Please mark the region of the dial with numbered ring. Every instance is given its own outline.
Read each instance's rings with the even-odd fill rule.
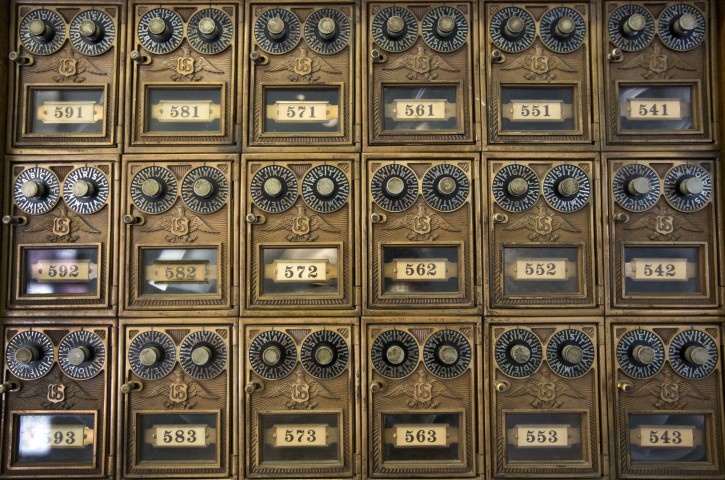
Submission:
[[[257,19],[254,26],[254,37],[259,47],[266,52],[272,54],[283,54],[289,52],[299,43],[301,36],[301,24],[299,18],[291,11],[279,8],[272,8],[262,13]]]
[[[216,8],[206,8],[196,12],[189,20],[187,27],[187,38],[192,48],[198,52],[204,54],[218,54],[227,48],[230,44],[234,35],[234,26],[231,17],[225,12]]]
[[[297,179],[292,171],[288,168],[277,165],[272,165],[263,168],[256,172],[250,184],[250,194],[255,205],[262,210],[268,213],[280,213],[285,211],[291,207],[297,199],[298,193],[298,186]]]
[[[29,330],[20,332],[13,336],[8,343],[6,350],[6,365],[12,373],[12,374],[21,379],[32,380],[38,379],[46,375],[50,370],[53,364],[53,344],[50,338],[42,332]]]
[[[113,45],[116,34],[116,29],[112,19],[108,13],[98,10],[85,10],[74,17],[71,22],[69,30],[71,43],[81,54],[89,56],[98,56],[108,51]]]
[[[350,185],[347,177],[339,168],[328,165],[319,165],[308,171],[302,181],[302,195],[306,203],[315,211],[325,213],[330,213],[339,210],[346,202],[350,193]]]
[[[447,53],[457,50],[464,44],[467,38],[469,28],[468,23],[464,15],[458,10],[449,6],[440,6],[429,11],[425,16],[422,22],[421,31],[423,39],[428,46],[435,51]]]
[[[439,164],[429,169],[425,174],[422,181],[422,192],[426,201],[433,209],[443,212],[449,212],[457,210],[464,204],[468,197],[470,189],[470,183],[468,178],[462,169],[453,165],[447,164]]]
[[[189,334],[183,339],[179,349],[179,361],[183,370],[189,375],[198,380],[209,380],[215,378],[221,374],[226,367],[227,361],[227,348],[221,336],[211,331],[197,331]]]
[[[463,334],[454,330],[446,329],[433,333],[426,341],[423,351],[423,357],[425,365],[432,374],[438,377],[448,379],[457,377],[463,374],[471,363],[472,353],[470,344]]]
[[[177,182],[173,173],[166,168],[158,166],[151,166],[142,169],[135,174],[131,182],[130,189],[130,195],[137,208],[145,213],[154,214],[160,214],[170,209],[175,202],[177,194]]]
[[[540,34],[542,40],[545,46],[554,52],[564,54],[570,53],[578,49],[584,42],[586,36],[587,28],[586,23],[582,15],[574,9],[569,7],[557,7],[547,11],[542,17],[539,24]]]
[[[518,164],[511,164],[503,167],[495,174],[492,184],[492,191],[494,199],[501,208],[510,212],[523,212],[533,207],[540,195],[540,187],[539,180],[535,172],[527,166]]]
[[[629,52],[639,51],[647,47],[653,41],[655,34],[655,22],[653,17],[649,10],[640,5],[634,4],[626,4],[617,8],[610,14],[608,24],[608,30],[610,39],[614,45],[624,51]]]
[[[91,214],[100,210],[106,203],[108,199],[110,190],[108,178],[102,171],[94,167],[79,167],[68,174],[64,180],[63,189],[63,197],[65,202],[72,211],[81,214]]]
[[[528,12],[521,8],[512,6],[503,8],[496,12],[491,19],[489,25],[489,33],[495,46],[501,50],[508,53],[518,53],[530,47],[535,39],[536,31],[536,27],[533,16]]]
[[[660,38],[665,45],[669,48],[676,51],[686,51],[694,49],[704,41],[705,37],[705,19],[701,11],[692,5],[686,4],[676,4],[668,7],[661,13],[658,19],[658,30]]]
[[[350,22],[347,16],[338,10],[330,8],[323,8],[312,13],[306,20],[304,26],[304,33],[305,41],[312,50],[318,53],[328,55],[338,53],[348,44],[351,34],[351,29]]]
[[[579,167],[569,164],[563,164],[554,167],[545,175],[542,187],[543,195],[547,202],[554,210],[567,213],[575,212],[581,210],[589,200],[591,188],[590,181],[585,171]]]
[[[558,375],[565,378],[575,378],[580,377],[585,374],[592,368],[595,358],[595,348],[593,343],[589,337],[582,331],[574,329],[567,329],[556,332],[549,340],[547,346],[547,362],[552,370]]]
[[[710,201],[713,189],[712,179],[708,171],[699,165],[687,164],[681,164],[670,169],[665,176],[664,183],[664,195],[670,205],[678,211],[687,212],[691,212],[700,210],[706,206]]]
[[[158,54],[168,54],[178,48],[182,41],[184,31],[182,17],[174,11],[164,8],[155,8],[145,13],[141,18],[137,27],[137,35],[142,46],[151,53]]]
[[[309,374],[317,378],[328,379],[339,376],[345,369],[349,360],[349,349],[343,337],[338,333],[328,330],[322,330],[313,333],[306,337],[300,349],[300,359],[303,367]]]
[[[536,372],[541,364],[543,356],[543,351],[541,343],[537,336],[528,330],[522,329],[512,329],[503,333],[496,342],[494,352],[494,356],[499,369],[506,375],[513,378],[521,378],[529,376]]]
[[[370,183],[371,194],[374,201],[379,207],[387,211],[398,212],[406,210],[412,206],[418,196],[418,185],[417,178],[413,170],[406,166],[401,164],[386,164],[376,171]]]
[[[375,43],[384,50],[390,52],[401,52],[406,50],[413,46],[418,36],[418,28],[417,21],[414,14],[409,10],[405,8],[397,6],[390,6],[379,11],[374,17],[371,25],[372,37]]]
[[[15,180],[13,187],[13,195],[15,203],[20,210],[30,215],[41,215],[50,211],[58,202],[60,195],[60,188],[59,181],[56,175],[48,169],[40,167],[32,167],[21,172]]]
[[[297,359],[297,349],[293,339],[285,333],[278,331],[270,330],[262,333],[255,337],[249,348],[249,358],[250,364],[255,373],[264,378],[272,380],[278,380],[283,378],[290,374],[296,365]]]
[[[20,40],[22,44],[30,53],[38,55],[49,55],[58,51],[65,44],[66,35],[65,22],[60,14],[54,11],[45,9],[38,9],[31,11],[23,17],[18,28]]]
[[[670,364],[677,374],[685,378],[692,379],[698,379],[706,377],[714,371],[718,362],[718,348],[712,337],[703,331],[693,329],[681,332],[674,337],[671,342],[669,348],[668,353]]]
[[[658,202],[660,195],[660,181],[655,171],[651,168],[645,165],[637,163],[625,165],[616,172],[612,181],[612,191],[615,201],[623,208],[629,211],[636,212],[641,212],[651,208]]]
[[[222,208],[226,202],[229,191],[228,181],[224,174],[218,169],[210,166],[201,166],[189,171],[182,180],[181,195],[184,202],[191,210],[197,213],[210,214],[215,212]]]
[[[157,331],[143,331],[135,337],[134,337],[129,346],[127,356],[131,368],[136,375],[143,379],[150,380],[158,380],[168,375],[172,370],[176,362],[176,349],[173,340],[167,334]]]
[[[370,354],[373,366],[380,374],[388,378],[399,379],[410,375],[418,364],[419,356],[418,345],[413,336],[404,331],[398,330],[387,330],[378,335],[375,339],[370,350]]]
[[[70,333],[63,338],[60,343],[58,349],[58,362],[62,371],[68,376],[75,379],[89,379],[94,377],[100,373],[104,366],[106,361],[106,350],[102,340],[96,333],[85,330],[79,330]]]
[[[661,340],[657,335],[650,331],[641,329],[626,332],[619,341],[617,345],[615,354],[620,367],[629,377],[642,379],[652,377],[661,369],[664,364],[664,346]]]

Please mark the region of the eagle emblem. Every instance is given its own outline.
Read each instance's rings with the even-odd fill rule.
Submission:
[[[288,397],[285,405],[288,409],[295,410],[301,409],[312,410],[320,403],[314,400],[318,397],[329,399],[335,399],[336,397],[316,380],[307,377],[298,366],[294,373],[294,381],[280,382],[275,382],[269,387],[259,392],[257,395],[262,398]]]
[[[684,216],[671,214],[669,209],[665,206],[659,205],[659,214],[649,213],[643,216],[635,222],[624,227],[627,230],[631,230],[648,229],[652,232],[647,237],[654,241],[658,240],[673,241],[678,239],[682,236],[676,231],[681,229],[692,232],[700,232],[703,230],[690,223]]]
[[[410,408],[418,408],[433,409],[440,405],[440,400],[437,400],[438,397],[457,398],[459,397],[452,392],[440,381],[431,377],[420,367],[416,373],[403,383],[388,392],[381,394],[385,397],[409,397],[405,404]]]
[[[291,232],[286,237],[287,241],[310,242],[317,240],[320,236],[313,233],[318,230],[335,233],[339,233],[340,229],[336,229],[320,216],[315,214],[308,216],[304,206],[299,204],[295,206],[298,212],[294,213],[287,213],[274,222],[260,228],[261,231],[267,231],[288,230]]]
[[[619,69],[629,69],[640,68],[646,71],[642,73],[642,77],[646,79],[669,79],[674,76],[674,72],[669,72],[674,69],[692,71],[697,70],[683,60],[662,52],[662,48],[659,44],[655,44],[651,55],[643,53],[634,58],[630,61],[620,66]]]
[[[87,79],[81,74],[88,73],[105,77],[107,73],[95,65],[86,57],[77,55],[76,51],[70,47],[66,47],[63,55],[53,57],[51,60],[43,64],[32,70],[33,73],[40,73],[52,71],[56,71],[59,75],[53,77],[53,80],[59,83],[70,81],[77,83],[81,83]]]
[[[438,229],[453,232],[461,231],[450,225],[439,213],[428,213],[425,206],[421,203],[418,206],[417,214],[410,213],[386,226],[381,228],[385,230],[393,230],[406,228],[412,231],[405,236],[412,241],[429,241],[436,240],[440,235],[435,233]]]
[[[677,381],[672,372],[665,370],[663,380],[657,379],[652,380],[634,391],[631,395],[637,397],[653,396],[655,399],[652,404],[656,409],[676,410],[680,410],[686,407],[687,403],[681,400],[689,397],[694,399],[703,400],[708,398],[693,386],[682,381]]]
[[[524,69],[528,71],[523,77],[528,80],[540,80],[551,81],[557,79],[557,74],[552,72],[556,70],[567,72],[575,72],[576,70],[561,58],[557,57],[550,57],[544,54],[541,45],[536,44],[534,55],[523,55],[509,65],[503,66],[501,70],[511,70]]]
[[[67,410],[72,408],[76,405],[71,399],[94,400],[98,398],[84,389],[76,382],[71,379],[64,376],[60,370],[57,369],[53,371],[53,377],[50,383],[42,382],[34,382],[33,387],[27,390],[23,389],[18,392],[17,396],[21,398],[44,398],[41,404],[44,409],[51,410]]]
[[[286,71],[290,72],[288,79],[293,82],[304,82],[313,83],[320,80],[320,76],[315,74],[320,71],[333,74],[340,74],[341,72],[324,60],[318,57],[309,57],[306,48],[299,48],[299,56],[286,58],[275,66],[268,69],[267,72],[275,72]]]
[[[174,373],[174,377],[168,382],[164,382],[148,392],[145,391],[140,395],[145,398],[160,397],[169,397],[164,402],[165,409],[191,409],[199,403],[191,400],[201,398],[214,400],[218,400],[219,396],[211,392],[199,383],[189,378],[181,371],[177,369]]]
[[[54,212],[54,216],[45,218],[34,225],[27,228],[24,232],[31,233],[50,230],[53,234],[47,236],[47,240],[52,243],[67,243],[74,242],[81,237],[75,233],[80,231],[91,234],[100,234],[101,232],[92,227],[80,216],[71,211],[65,205],[60,205]]]
[[[409,53],[400,58],[388,66],[382,68],[385,70],[395,70],[403,68],[411,71],[406,75],[409,80],[419,80],[423,79],[432,80],[436,79],[440,75],[434,72],[439,69],[451,72],[455,72],[460,71],[442,59],[439,55],[428,52],[420,45],[418,45],[416,53]]]
[[[169,243],[191,243],[198,239],[198,236],[192,234],[198,231],[214,234],[220,233],[207,224],[198,215],[186,215],[185,209],[177,205],[175,214],[171,213],[164,216],[148,229],[142,230],[146,232],[165,231],[170,233],[164,237]]]
[[[225,73],[215,66],[205,58],[200,56],[194,56],[188,47],[182,47],[182,55],[177,55],[167,59],[158,65],[151,68],[151,72],[155,72],[168,70],[172,72],[171,79],[175,81],[198,81],[203,79],[202,71],[217,74]]]
[[[549,214],[547,207],[542,203],[538,203],[539,215],[529,214],[509,226],[505,227],[504,230],[515,230],[526,229],[532,232],[526,236],[530,241],[541,242],[556,242],[561,236],[555,232],[562,230],[577,233],[581,232],[563,217],[555,213]]]
[[[514,397],[525,395],[534,398],[528,403],[533,407],[537,409],[549,409],[558,408],[564,403],[559,398],[564,396],[576,399],[583,398],[571,388],[567,386],[565,382],[552,378],[552,373],[544,369],[541,373],[531,378],[531,380],[510,393],[509,395]]]

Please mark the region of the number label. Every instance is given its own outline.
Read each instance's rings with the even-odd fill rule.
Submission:
[[[207,446],[207,429],[206,425],[163,425],[154,427],[154,446],[163,448],[192,447],[203,447]]]
[[[276,261],[274,265],[274,280],[277,282],[326,282],[328,278],[327,266],[328,262],[324,260],[297,260],[293,261]]]
[[[687,270],[687,259],[636,259],[631,262],[632,276],[634,280],[647,281],[682,281],[688,279]]]
[[[551,101],[545,102],[537,101],[513,100],[511,103],[511,121],[536,122],[561,121],[564,119],[563,104],[561,101]]]
[[[517,429],[517,447],[535,448],[569,447],[568,432],[568,427],[562,426],[519,426]]]
[[[322,447],[328,445],[327,438],[327,429],[326,425],[309,425],[301,424],[299,425],[277,425],[274,429],[274,445],[278,447]]]
[[[694,445],[694,427],[679,427],[641,426],[637,431],[640,446],[651,448],[692,448]]]
[[[283,123],[310,122],[325,122],[329,120],[328,109],[329,102],[289,101],[285,102],[276,102],[272,117],[278,122]]]
[[[446,100],[395,100],[394,104],[395,120],[445,120],[447,117],[447,104]]]
[[[422,424],[424,425],[398,425],[395,429],[395,447],[439,447],[448,445],[448,430],[447,425]]]
[[[567,278],[566,265],[566,260],[540,259],[538,260],[516,260],[516,280],[564,280]]]
[[[103,119],[103,105],[92,101],[75,102],[55,101],[45,102],[39,107],[36,114],[37,118],[45,124],[91,124]]]
[[[21,432],[21,441],[23,449],[40,447],[53,449],[60,448],[82,448],[93,443],[93,430],[81,425],[51,425],[45,428],[40,427]]]
[[[447,273],[447,262],[443,261],[413,261],[399,260],[395,262],[396,268],[396,280],[445,280],[450,277]]]
[[[629,120],[682,120],[682,104],[680,100],[658,99],[630,99],[628,104],[629,116]]]
[[[163,123],[172,122],[204,122],[214,120],[220,118],[220,105],[213,104],[211,100],[189,101],[163,100],[152,106],[152,111],[151,118]]]
[[[90,260],[42,260],[37,263],[32,265],[32,278],[41,283],[72,282],[78,282],[87,281],[95,277],[94,265],[90,264]]]
[[[192,263],[156,263],[147,270],[146,280],[163,283],[184,283],[207,282],[208,280],[206,265],[205,263],[194,264]]]

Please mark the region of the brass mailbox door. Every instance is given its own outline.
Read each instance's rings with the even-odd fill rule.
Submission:
[[[243,408],[246,418],[244,455],[240,455],[244,474],[251,478],[343,478],[354,477],[356,470],[353,453],[357,452],[356,429],[356,413],[360,407],[356,390],[359,356],[359,329],[356,318],[337,318],[322,325],[314,319],[289,321],[280,319],[271,324],[252,324],[250,320],[242,319],[243,328],[242,341],[244,355],[241,359],[244,385]]]
[[[205,319],[204,326],[188,325],[156,325],[150,320],[122,324],[124,362],[120,377],[120,390],[119,415],[122,421],[118,437],[121,456],[119,471],[126,479],[153,476],[157,478],[216,478],[230,475],[234,428],[230,418],[233,399],[233,360],[232,343],[235,332],[230,322],[222,322],[218,319]]]
[[[14,33],[11,43],[10,57],[13,62],[10,99],[13,118],[8,146],[11,151],[43,150],[56,152],[63,151],[76,151],[80,148],[95,147],[118,150],[117,126],[119,122],[118,92],[121,73],[119,66],[123,50],[124,12],[120,2],[109,1],[103,4],[80,2],[54,3],[41,6],[32,2],[14,0],[12,10]]]
[[[35,315],[47,316],[62,315],[115,315],[113,300],[113,275],[115,266],[118,163],[117,157],[82,157],[78,155],[65,157],[62,162],[48,162],[38,157],[8,157],[6,169],[7,214],[3,219],[8,245],[5,261],[6,288],[4,304],[6,314],[13,315],[31,312]]]
[[[114,435],[108,430],[114,426],[114,412],[110,396],[115,382],[114,356],[115,330],[110,326],[96,322],[88,325],[57,325],[49,326],[5,325],[3,340],[4,363],[3,380],[0,390],[3,395],[2,412],[2,459],[1,472],[4,477],[43,478],[56,478],[60,470],[67,476],[104,477],[110,474],[108,461],[110,440]]]
[[[612,439],[613,448],[612,469],[623,478],[661,477],[666,478],[719,478],[725,473],[722,430],[723,420],[722,340],[719,325],[663,323],[668,319],[641,319],[623,318],[621,322],[612,322],[609,326],[608,354],[611,361],[611,414],[613,426]]]

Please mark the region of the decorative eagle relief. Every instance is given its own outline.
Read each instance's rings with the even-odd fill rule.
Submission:
[[[682,237],[676,230],[685,230],[691,232],[702,232],[702,230],[691,223],[683,216],[676,214],[671,214],[669,208],[660,204],[658,214],[650,213],[644,215],[635,222],[630,225],[626,225],[623,229],[630,230],[650,229],[651,233],[647,236],[652,240],[673,241]]]
[[[338,399],[319,382],[309,377],[298,367],[294,374],[294,380],[278,381],[270,383],[268,387],[256,394],[261,398],[270,398],[285,397],[289,399],[284,403],[287,408],[293,410],[312,410],[320,403],[314,400],[318,397],[329,399]]]
[[[395,230],[403,228],[409,229],[413,233],[409,233],[405,236],[412,241],[432,241],[437,239],[440,235],[435,233],[438,229],[452,232],[460,232],[461,230],[454,227],[445,220],[442,215],[434,212],[429,214],[425,206],[421,202],[418,206],[417,214],[410,213],[395,221],[388,225],[382,227],[383,230]]]
[[[550,214],[546,206],[542,203],[538,205],[539,215],[528,214],[514,223],[504,228],[504,230],[511,231],[523,229],[528,229],[531,233],[526,236],[530,241],[539,242],[556,242],[561,236],[555,232],[559,230],[576,233],[582,232],[571,224],[563,217],[555,213]]]
[[[541,45],[536,45],[534,55],[524,55],[509,65],[502,67],[501,70],[511,70],[524,69],[528,71],[524,75],[525,80],[538,80],[551,81],[557,79],[557,74],[553,72],[557,70],[565,72],[576,72],[577,70],[565,62],[562,58],[556,57],[549,57],[543,53],[543,49]]]
[[[532,377],[525,383],[517,389],[512,391],[508,396],[513,397],[527,396],[533,398],[528,404],[537,409],[553,409],[561,407],[563,403],[559,398],[563,396],[578,399],[583,398],[575,390],[571,388],[563,381],[553,378],[552,373],[544,369],[543,371]]]
[[[320,81],[320,76],[315,74],[321,71],[326,73],[335,74],[341,74],[342,72],[338,70],[321,58],[308,56],[307,49],[299,48],[299,56],[295,57],[285,57],[285,59],[273,67],[268,68],[266,72],[277,72],[286,71],[290,72],[288,78],[291,82],[302,83],[300,82],[314,83]]]
[[[674,74],[673,70],[695,71],[696,69],[683,60],[662,52],[662,47],[656,43],[651,54],[642,53],[618,68],[625,70],[639,68],[646,71],[642,73],[642,77],[648,80],[653,79],[660,79],[664,80],[672,78]]]
[[[225,72],[218,68],[202,56],[194,56],[188,47],[182,47],[183,55],[177,55],[169,58],[159,64],[151,68],[151,72],[168,71],[172,71],[171,79],[175,81],[180,81],[193,82],[202,80],[204,77],[200,72],[207,72],[215,74],[222,74]]]
[[[455,399],[460,398],[448,389],[442,382],[429,376],[422,367],[416,373],[403,383],[397,386],[388,392],[382,394],[383,397],[391,398],[400,397],[409,397],[405,404],[410,408],[434,409],[439,406],[441,402],[440,397]]]
[[[403,68],[411,71],[405,76],[410,80],[434,80],[440,75],[434,72],[439,69],[444,71],[455,72],[460,71],[448,63],[438,55],[428,51],[422,46],[418,44],[416,53],[410,53],[403,56],[394,62],[387,66],[382,68],[384,70],[395,70]]]
[[[26,390],[22,388],[16,395],[20,398],[43,398],[41,405],[44,409],[51,410],[68,410],[73,408],[76,403],[70,400],[77,399],[84,401],[91,401],[99,399],[81,387],[78,383],[64,375],[59,369],[53,371],[53,378],[50,383],[42,382],[37,382],[30,388]]]
[[[306,242],[311,242],[318,239],[320,236],[313,233],[318,230],[339,234],[340,230],[335,228],[331,225],[321,216],[314,214],[308,216],[306,212],[306,207],[299,204],[295,206],[298,212],[284,214],[274,222],[270,222],[270,224],[259,228],[260,231],[270,231],[287,230],[291,232],[286,237],[287,241]]]
[[[51,231],[53,235],[47,235],[47,240],[52,243],[67,243],[74,242],[80,238],[77,234],[78,231],[96,235],[102,233],[90,225],[80,216],[71,211],[65,205],[60,205],[53,212],[54,216],[45,218],[37,223],[25,229],[25,233],[32,233],[46,231]]]
[[[214,229],[206,223],[198,216],[193,214],[187,215],[185,209],[180,206],[175,207],[176,213],[170,213],[164,216],[147,229],[143,230],[145,232],[165,231],[170,233],[164,237],[169,243],[191,243],[197,240],[198,236],[192,234],[197,231],[214,234],[221,233]]]
[[[165,409],[191,409],[196,406],[198,402],[191,400],[201,398],[214,400],[218,400],[219,396],[213,393],[199,383],[188,377],[180,370],[176,370],[170,380],[162,383],[155,388],[140,394],[143,398],[168,397],[164,402]]]
[[[696,400],[706,400],[708,397],[697,389],[692,385],[683,381],[678,381],[670,371],[665,371],[663,375],[664,379],[656,378],[638,388],[630,395],[636,397],[645,397],[649,396],[654,397],[652,404],[656,409],[673,410],[683,410],[687,405],[683,400],[689,397]]]
[[[58,72],[58,75],[53,77],[53,80],[59,83],[63,83],[69,81],[76,83],[84,82],[87,78],[81,75],[87,73],[100,76],[106,76],[107,73],[95,65],[84,56],[80,55],[71,47],[64,48],[65,55],[54,56],[51,60],[40,65],[31,71],[34,73],[40,73],[52,71]]]

